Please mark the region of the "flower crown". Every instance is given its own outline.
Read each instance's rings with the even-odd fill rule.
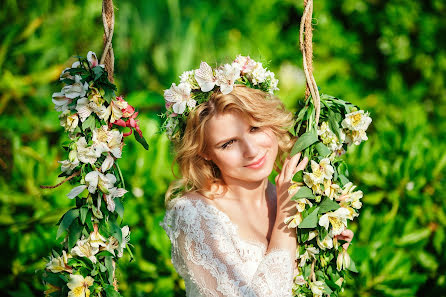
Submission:
[[[252,88],[261,90],[272,94],[277,88],[278,81],[275,77],[274,73],[264,68],[260,62],[256,62],[248,56],[247,57],[239,55],[231,64],[225,64],[213,70],[206,62],[201,62],[199,69],[184,72],[180,77],[180,83],[178,86],[173,82],[170,88],[164,91],[164,97],[166,101],[166,112],[161,115],[165,119],[162,127],[171,141],[178,140],[184,132],[188,114],[198,105],[209,100],[211,94],[216,91],[220,90],[222,94],[229,94],[233,89],[235,84],[241,84]]]

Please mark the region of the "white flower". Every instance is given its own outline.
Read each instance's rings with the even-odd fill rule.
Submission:
[[[330,150],[335,151],[341,150],[346,136],[342,129],[339,130],[340,140],[338,138],[334,132],[330,130],[328,123],[329,122],[323,122],[317,131],[318,135],[320,136],[323,143],[323,144],[327,145]]]
[[[324,285],[323,287],[324,282],[322,281],[316,281],[314,282],[310,282],[310,288],[313,294],[313,297],[322,297],[324,288]]]
[[[69,160],[58,161],[61,165],[61,170],[62,172],[66,172],[67,174],[71,174],[74,168],[75,169],[79,164],[79,160],[76,158],[75,160],[71,161],[68,159]]]
[[[85,96],[88,89],[88,85],[87,82],[83,83],[82,85],[81,81],[81,76],[77,75],[75,75],[74,80],[75,78],[75,82],[73,84],[64,86],[61,92],[68,98],[73,99],[79,97],[83,97]]]
[[[320,217],[319,221],[319,225],[324,227],[327,231],[329,227],[330,222],[333,228],[333,236],[335,236],[341,234],[343,230],[344,231],[347,226],[347,220],[351,215],[349,210],[343,207],[339,208],[333,212],[328,212]]]
[[[79,120],[78,116],[75,112],[75,114],[71,114],[71,113],[68,109],[66,110],[65,110],[59,115],[60,125],[65,128],[65,130],[72,132],[77,128]]]
[[[196,101],[191,98],[191,86],[185,83],[181,83],[177,86],[173,82],[171,88],[164,91],[164,96],[165,100],[173,103],[173,111],[178,114],[184,113],[187,104],[189,108],[195,107]]]
[[[94,281],[93,277],[88,276],[84,278],[82,275],[77,275],[70,274],[70,280],[67,284],[67,285],[70,290],[68,293],[68,297],[88,297],[90,296],[90,292],[89,287],[93,285]]]
[[[347,251],[348,250],[343,249],[342,250],[338,255],[336,263],[337,265],[337,269],[338,271],[343,270],[350,266],[351,260],[351,259]]]
[[[94,66],[99,66],[103,68],[105,68],[104,64],[99,64],[98,58],[97,57],[95,53],[91,51],[89,51],[87,55],[87,59],[89,63],[91,68],[96,67]]]
[[[95,163],[97,159],[102,153],[107,148],[100,144],[97,145],[93,144],[92,146],[88,146],[85,137],[81,137],[76,143],[77,151],[77,155],[80,162],[93,164]]]
[[[82,185],[78,186],[72,189],[67,195],[68,198],[71,199],[75,198],[76,197],[83,192],[86,188],[86,186],[85,185]]]
[[[47,263],[46,268],[54,273],[58,273],[64,271],[70,272],[70,274],[72,270],[71,268],[67,263],[68,259],[72,258],[71,254],[67,254],[65,250],[62,251],[63,254],[59,257],[55,257],[51,256],[51,260]]]
[[[312,189],[313,193],[317,195],[322,195],[322,188],[320,184],[313,181],[314,176],[313,176],[309,173],[304,172],[303,180],[308,187]]]
[[[110,117],[110,122],[113,123],[118,120],[123,116],[123,114],[122,110],[127,108],[128,104],[126,101],[122,100],[112,100],[110,104],[107,109],[107,113],[112,115]]]
[[[130,240],[130,231],[128,226],[127,225],[123,227],[122,226],[121,232],[122,230],[122,240],[121,244],[118,248],[117,250],[118,252],[118,257],[122,257],[123,255],[123,251],[125,248],[127,244]]]
[[[110,114],[110,109],[111,103],[108,109],[103,104],[99,105],[95,102],[85,97],[82,98],[78,99],[76,103],[76,109],[78,112],[81,122],[85,121],[85,120],[93,111],[97,114],[100,119],[107,119]]]
[[[299,256],[300,260],[299,266],[302,267],[305,265],[306,261],[312,259],[310,258],[315,258],[315,255],[318,254],[319,254],[319,250],[315,247],[307,247],[305,253]]]
[[[207,92],[211,91],[214,87],[216,83],[216,79],[213,74],[212,68],[205,62],[201,62],[200,67],[199,69],[195,70],[194,77],[203,92]]]
[[[279,88],[277,87],[279,80],[275,78],[275,74],[272,72],[268,70],[265,74],[265,81],[269,81],[270,82],[269,87],[269,93],[273,94],[275,90],[279,90]]]
[[[101,166],[101,170],[102,172],[106,172],[108,170],[113,166],[114,162],[114,158],[108,153],[104,161]]]
[[[255,85],[257,85],[264,82],[266,80],[267,76],[267,72],[265,68],[263,68],[262,63],[257,63],[255,68],[253,69],[252,74],[252,83]],[[271,74],[268,74],[268,76],[271,76]]]
[[[185,83],[190,85],[191,89],[200,89],[200,87],[195,77],[195,71],[193,70],[189,70],[191,71],[186,71],[182,73],[179,77],[180,79],[180,83]]]
[[[217,79],[216,84],[221,87],[220,88],[222,94],[229,94],[233,89],[234,84],[237,79],[240,78],[240,65],[239,65],[235,63],[233,64],[226,64],[216,70],[216,77]]]
[[[362,207],[362,203],[360,200],[363,196],[363,192],[361,191],[354,191],[356,187],[352,182],[347,182],[349,183],[345,184],[340,195],[338,199],[350,203],[351,206],[356,209],[360,209]]]
[[[369,112],[368,112],[364,114],[364,110],[359,110],[345,115],[345,119],[341,122],[342,127],[353,131],[363,131],[367,130],[368,127],[372,120],[369,116]]]
[[[306,198],[302,198],[296,201],[296,207],[298,211],[299,212],[303,212],[305,209],[307,204],[311,207],[312,207],[312,203]]]
[[[340,185],[333,183],[331,180],[327,179],[324,181],[324,192],[325,196],[329,197],[329,199],[333,200],[338,198],[337,192],[338,193],[340,189]]]
[[[63,112],[65,112],[67,109],[68,111],[68,106],[72,101],[73,100],[65,96],[66,95],[62,92],[57,92],[52,94],[52,101],[55,105],[55,107],[56,111]]]
[[[128,192],[128,191],[123,188],[118,188],[114,187],[110,189],[109,190],[109,194],[106,195],[106,198],[107,208],[110,212],[114,212],[115,210],[115,205],[114,198],[118,197],[122,197],[124,194]]]
[[[96,170],[88,173],[85,177],[85,181],[87,185],[89,193],[95,193],[98,187],[104,194],[109,194],[109,190],[114,187],[113,186],[116,181],[116,177],[112,174],[108,173],[109,174],[105,175],[100,172]]]
[[[317,245],[323,250],[328,249],[332,249],[333,247],[333,239],[327,234],[323,240],[321,241],[318,235],[317,240]]]
[[[299,212],[294,215],[286,218],[285,218],[284,222],[287,226],[288,224],[288,228],[296,228],[302,221],[302,216],[300,212]]]
[[[363,130],[358,130],[356,131],[350,131],[350,132],[346,134],[346,137],[345,142],[349,145],[353,144],[358,145],[363,141],[369,140],[368,139],[368,138],[365,131]]]
[[[234,61],[234,63],[238,64],[241,70],[242,75],[243,74],[246,74],[251,73],[254,68],[255,68],[257,63],[248,56],[244,56],[238,55]]]
[[[312,173],[310,173],[304,172],[305,175],[308,175],[310,179],[312,184],[318,184],[323,183],[324,179],[331,179],[333,175],[334,171],[333,167],[330,164],[330,160],[327,158],[325,158],[321,160],[319,164],[313,160],[311,160],[311,163]]]
[[[303,276],[301,271],[299,271],[296,275],[294,279],[294,284],[301,286],[301,285],[305,285],[306,283],[305,278]]]
[[[116,129],[114,129],[108,132],[108,148],[115,158],[121,158],[122,153],[123,141],[122,143],[123,133]]]
[[[71,253],[72,255],[82,257],[87,257],[94,263],[98,262],[95,256],[98,252],[100,248],[92,246],[89,240],[90,239],[83,239],[77,241],[76,246],[72,248]]]
[[[99,232],[95,231],[94,231],[90,233],[89,240],[91,246],[95,248],[98,248],[102,246],[106,247],[106,240]]]

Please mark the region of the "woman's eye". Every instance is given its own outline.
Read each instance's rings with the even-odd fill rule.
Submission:
[[[232,144],[235,140],[231,140],[225,143],[220,147],[223,149],[225,149]]]
[[[261,128],[259,127],[251,127],[250,131],[253,132],[257,131]]]

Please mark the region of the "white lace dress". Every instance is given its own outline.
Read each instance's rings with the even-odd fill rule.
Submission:
[[[238,234],[238,227],[232,223],[227,215],[214,206],[206,203],[203,199],[180,197],[169,202],[164,220],[160,224],[165,230],[172,243],[172,263],[179,274],[185,281],[187,296],[209,296],[280,297],[291,296],[293,277],[293,261],[288,251],[279,249],[271,251],[265,255],[266,248],[264,244],[241,239]]]

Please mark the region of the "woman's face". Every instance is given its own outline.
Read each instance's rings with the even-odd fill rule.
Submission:
[[[257,182],[262,181],[269,176],[272,171],[278,151],[278,143],[277,138],[271,129],[264,127],[255,127],[250,124],[246,116],[236,112],[230,112],[214,116],[209,121],[206,127],[206,139],[207,143],[206,157],[212,160],[219,168],[226,183],[235,182]]]

